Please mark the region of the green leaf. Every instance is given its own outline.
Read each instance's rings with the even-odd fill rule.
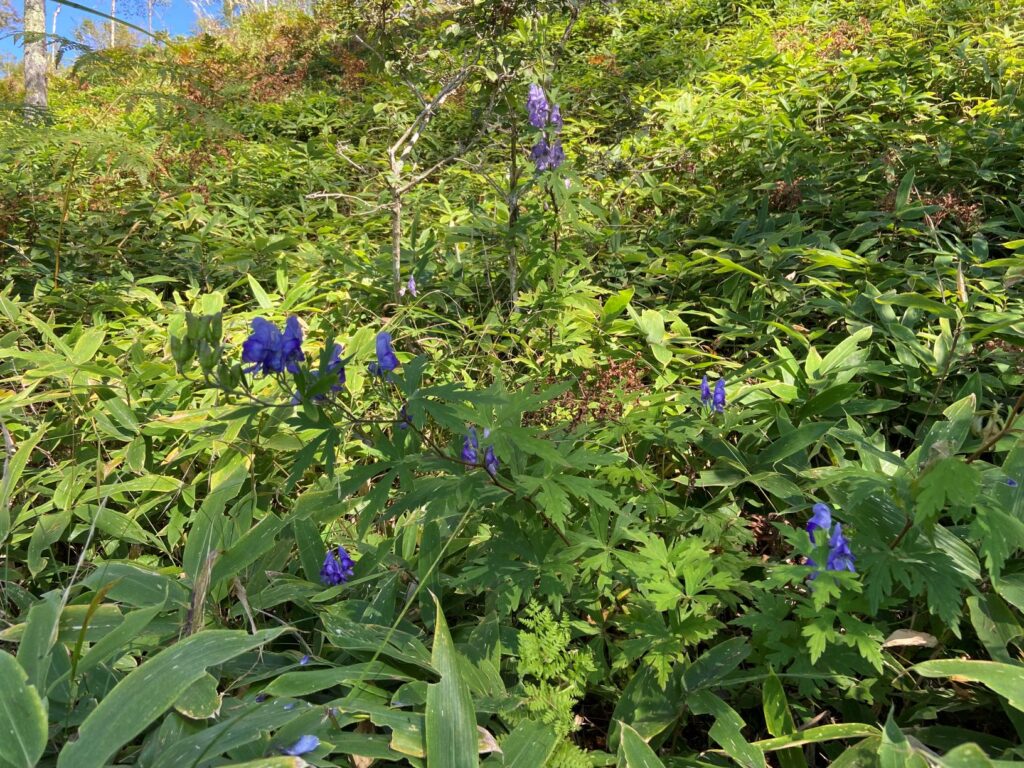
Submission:
[[[80,725],[78,740],[67,743],[61,751],[57,763],[58,768],[102,768],[124,746],[129,743],[171,706],[193,683],[205,674],[208,667],[221,664],[241,654],[258,647],[280,635],[285,629],[271,629],[249,635],[241,631],[217,630],[201,632],[159,652],[121,680],[99,703]]]
[[[756,742],[753,744],[765,752],[769,752],[833,740],[866,737],[877,737],[880,732],[878,728],[872,725],[856,723],[843,723],[810,728],[784,736]]]
[[[842,340],[821,360],[814,375],[818,379],[825,379],[829,377],[835,377],[835,384],[843,384],[852,377],[863,361],[865,353],[858,351],[859,345],[872,337],[873,330],[872,326],[865,326]]]
[[[790,709],[783,685],[772,669],[762,687],[763,711],[768,732],[773,736],[778,737],[788,736],[796,733],[796,725]],[[806,768],[807,764],[801,751],[795,747],[780,750],[777,758],[780,768]]]
[[[221,700],[218,691],[218,681],[210,674],[206,673],[190,685],[176,700],[173,705],[175,710],[184,716],[194,720],[208,719],[217,715],[220,709]]]
[[[3,475],[3,481],[0,485],[0,544],[3,543],[10,530],[11,523],[10,512],[10,506],[14,491],[33,451],[47,431],[41,428],[34,431],[33,435],[24,441],[9,460]]]
[[[45,750],[47,736],[47,719],[44,704],[35,687],[28,684],[28,676],[16,659],[7,652],[0,650],[0,768],[34,768]]]
[[[622,724],[621,739],[619,749],[619,768],[664,768],[664,764],[650,747],[630,725]]]
[[[694,692],[713,685],[735,669],[749,654],[751,649],[745,638],[737,637],[725,641],[706,651],[691,664],[682,675],[682,686],[685,691]]]
[[[634,288],[627,288],[619,292],[610,296],[603,306],[601,314],[601,323],[605,323],[619,315],[629,304],[634,294]]]
[[[273,305],[267,293],[252,274],[247,274],[246,276],[254,297],[262,310],[272,310]]]
[[[502,752],[498,764],[506,768],[535,768],[545,765],[557,746],[558,737],[552,726],[541,722],[526,720],[515,727],[512,731],[501,743]]]
[[[998,662],[955,659],[927,661],[916,665],[910,670],[922,676],[931,678],[950,677],[980,683],[1007,699],[1008,703],[1017,710],[1024,711],[1024,666],[1014,665]]]
[[[51,662],[51,651],[57,641],[61,610],[60,595],[54,592],[45,595],[42,601],[36,603],[29,609],[28,617],[18,650],[17,659],[28,675],[29,682],[39,691],[45,692],[47,679]]]
[[[867,738],[848,748],[843,752],[831,763],[830,768],[878,768],[879,762],[877,752],[882,739],[878,736]]]
[[[717,743],[727,755],[744,768],[767,768],[767,764],[762,750],[757,745],[749,744],[742,735],[741,730],[745,723],[739,714],[723,700],[705,689],[688,696],[688,705],[695,714],[711,714],[716,720],[707,733],[711,739]]]
[[[436,622],[432,655],[432,663],[440,675],[440,683],[428,685],[425,715],[425,732],[426,752],[428,765],[450,768],[475,768],[478,764],[478,739],[474,708],[470,690],[460,671],[458,660],[439,602],[435,598]]]
[[[927,768],[928,764],[921,755],[916,754],[908,739],[897,726],[890,713],[886,723],[878,750],[878,755],[881,768]]]
[[[941,758],[936,764],[942,768],[992,768],[993,763],[982,749],[977,744],[967,743],[953,749]]]
[[[658,673],[652,666],[644,665],[632,677],[620,696],[613,712],[610,745],[614,747],[619,743],[619,723],[627,723],[638,732],[643,739],[648,740],[665,730],[682,714],[685,702],[679,675],[671,675],[665,687],[658,684]]]
[[[953,456],[939,461],[917,480],[916,508],[914,514],[915,522],[920,523],[933,520],[946,508],[947,504],[962,506],[970,505],[976,497],[980,483],[980,477],[973,467],[958,457]]]
[[[880,296],[874,300],[879,304],[894,305],[923,310],[940,317],[954,319],[958,316],[955,307],[933,300],[915,293]]]

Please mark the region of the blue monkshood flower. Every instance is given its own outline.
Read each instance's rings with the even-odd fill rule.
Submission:
[[[414,275],[410,275],[406,285],[401,287],[399,290],[399,295],[404,297],[407,293],[415,297],[417,296],[417,286]]]
[[[826,504],[822,503],[817,503],[812,508],[812,516],[808,522],[806,527],[812,543],[817,543],[815,540],[815,531],[820,529],[825,531],[825,535],[828,536],[832,526],[832,520],[830,507]]]
[[[702,405],[706,407],[711,405],[712,399],[712,392],[707,375],[705,374],[702,379],[700,387],[700,396]]]
[[[721,378],[716,383],[713,395],[713,407],[716,412],[723,413],[726,405],[726,386],[725,379]]]
[[[847,570],[851,572],[856,572],[854,565],[855,558],[850,549],[847,541],[842,533],[841,524],[837,522],[829,543],[830,548],[827,561],[827,566],[828,570],[837,571]]]
[[[384,376],[394,370],[399,366],[399,361],[392,347],[392,337],[387,331],[382,331],[377,334],[376,341],[376,349],[377,361],[369,365],[369,370],[372,375]]]
[[[557,169],[565,160],[565,154],[560,141],[556,139],[553,143],[549,144],[546,138],[542,137],[534,147],[531,152],[531,158],[535,163],[538,172]]]
[[[548,165],[551,170],[556,169],[564,163],[566,157],[560,140],[556,139],[552,145],[549,155]]]
[[[294,374],[298,369],[297,362],[305,359],[301,349],[302,333],[297,317],[291,316],[287,320],[284,334],[272,323],[263,318],[254,318],[251,325],[253,333],[242,343],[242,361],[254,364],[246,372],[259,372],[265,374],[280,373],[287,369]]]
[[[354,575],[354,564],[344,547],[339,546],[334,550],[328,550],[326,554],[320,574],[321,581],[327,586],[336,586],[345,582]]]
[[[557,133],[561,131],[563,127],[563,120],[561,114],[559,105],[556,104],[552,109],[550,117],[550,123],[553,128],[555,133]]]
[[[332,355],[328,363],[327,369],[328,373],[337,374],[338,382],[332,386],[332,391],[340,391],[346,380],[346,374],[342,356],[345,348],[339,344],[335,344],[332,351]]]
[[[294,373],[298,372],[298,362],[306,359],[301,349],[303,335],[297,316],[291,316],[287,319],[282,339],[282,345],[281,350],[283,363],[289,372]]]
[[[274,324],[263,318],[258,317],[251,320],[252,333],[242,344],[242,361],[255,364],[247,372],[260,372],[266,374],[283,371],[281,352],[281,335],[279,330]]]
[[[307,654],[302,657],[299,662],[299,665],[303,666],[308,665],[311,659],[310,655]]]
[[[526,105],[529,122],[536,128],[543,129],[548,122],[550,111],[550,107],[543,89],[537,84],[530,84],[528,91],[528,95]]]
[[[269,698],[269,695],[261,692],[254,697],[254,702],[261,703],[265,701]]]
[[[484,463],[485,469],[492,478],[495,478],[500,465],[498,458],[496,456],[493,446],[488,446],[485,452]]]
[[[1019,485],[1018,481],[1012,478],[1007,478],[1005,482],[1009,487],[1014,488],[1018,487]]]
[[[537,166],[538,171],[546,169],[548,155],[550,150],[546,137],[542,136],[538,142],[532,147],[530,158]]]
[[[412,422],[411,418],[407,410],[407,405],[403,404],[400,409],[399,414],[398,428],[404,430],[408,429]]]
[[[344,364],[342,358],[344,347],[339,344],[335,344],[333,348],[331,357],[326,368],[326,372],[330,375],[336,375],[337,380],[331,387],[331,392],[339,392],[343,390],[346,379],[346,373]],[[292,399],[293,404],[297,405],[303,401],[300,393],[296,392]],[[310,376],[312,381],[316,381],[320,375],[320,371],[311,371]],[[324,399],[324,395],[317,395],[312,398],[313,402],[322,402]]]
[[[468,464],[477,464],[478,460],[478,454],[479,444],[475,427],[470,429],[464,441],[461,453],[462,461]]]
[[[320,742],[316,736],[312,735],[303,735],[290,747],[282,750],[284,755],[293,756],[300,756],[313,751],[319,746]]]

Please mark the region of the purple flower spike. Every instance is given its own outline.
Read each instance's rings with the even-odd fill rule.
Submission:
[[[531,84],[529,87],[526,105],[530,124],[539,129],[543,129],[548,121],[550,113],[550,107],[543,89],[537,84]]]
[[[726,386],[725,379],[723,378],[717,381],[714,389],[713,398],[713,407],[716,412],[723,413],[726,405]]]
[[[700,397],[702,405],[706,407],[711,405],[712,399],[712,392],[707,375],[705,374],[702,379],[700,387]]]
[[[470,428],[469,432],[464,441],[461,456],[463,462],[475,465],[478,461],[478,454],[479,444],[477,434],[475,428]]]
[[[485,452],[484,464],[485,469],[492,478],[496,478],[500,464],[498,459],[495,454],[493,446],[488,446]]]

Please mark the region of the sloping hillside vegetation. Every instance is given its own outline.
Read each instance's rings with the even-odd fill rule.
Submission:
[[[0,767],[391,766],[870,768],[1024,765],[1024,125],[1024,5],[1018,0],[839,1],[585,0],[332,0],[308,9],[248,10],[201,36],[84,53],[51,74],[49,112],[26,116],[15,77],[0,84],[0,430],[5,450],[0,495]]]

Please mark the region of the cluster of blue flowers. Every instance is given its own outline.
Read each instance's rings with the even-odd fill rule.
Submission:
[[[475,427],[470,429],[464,441],[461,456],[462,460],[467,464],[477,466],[479,462],[479,442]],[[496,477],[500,463],[491,444],[485,449],[483,466],[492,478]],[[490,430],[485,428],[483,436],[486,441],[490,435]]]
[[[298,372],[298,363],[305,359],[301,347],[303,335],[297,317],[292,316],[287,319],[284,331],[279,330],[276,325],[263,318],[255,318],[252,322],[252,333],[243,344],[242,361],[254,364],[245,372],[269,374],[287,371],[294,374]]]
[[[711,407],[716,413],[723,413],[726,405],[726,383],[724,378],[718,380],[712,392],[707,375],[704,375],[700,386],[700,394],[702,406]]]
[[[336,586],[345,582],[354,575],[354,562],[343,547],[339,546],[334,550],[328,550],[320,573],[321,581],[327,586]]]
[[[565,154],[558,136],[562,129],[563,123],[559,105],[551,106],[541,86],[537,84],[530,84],[526,105],[530,125],[544,132],[531,151],[531,158],[540,172],[556,169],[565,161]]]
[[[821,529],[829,538],[828,542],[829,550],[826,563],[826,569],[832,571],[841,571],[846,570],[856,573],[854,565],[855,557],[850,549],[849,544],[842,532],[841,524],[836,522],[833,529],[831,511],[827,504],[819,503],[812,507],[812,516],[806,526],[812,544],[817,545],[815,533]],[[814,568],[820,568],[812,558],[808,558],[806,564]],[[815,578],[817,574],[813,573],[810,578]]]

